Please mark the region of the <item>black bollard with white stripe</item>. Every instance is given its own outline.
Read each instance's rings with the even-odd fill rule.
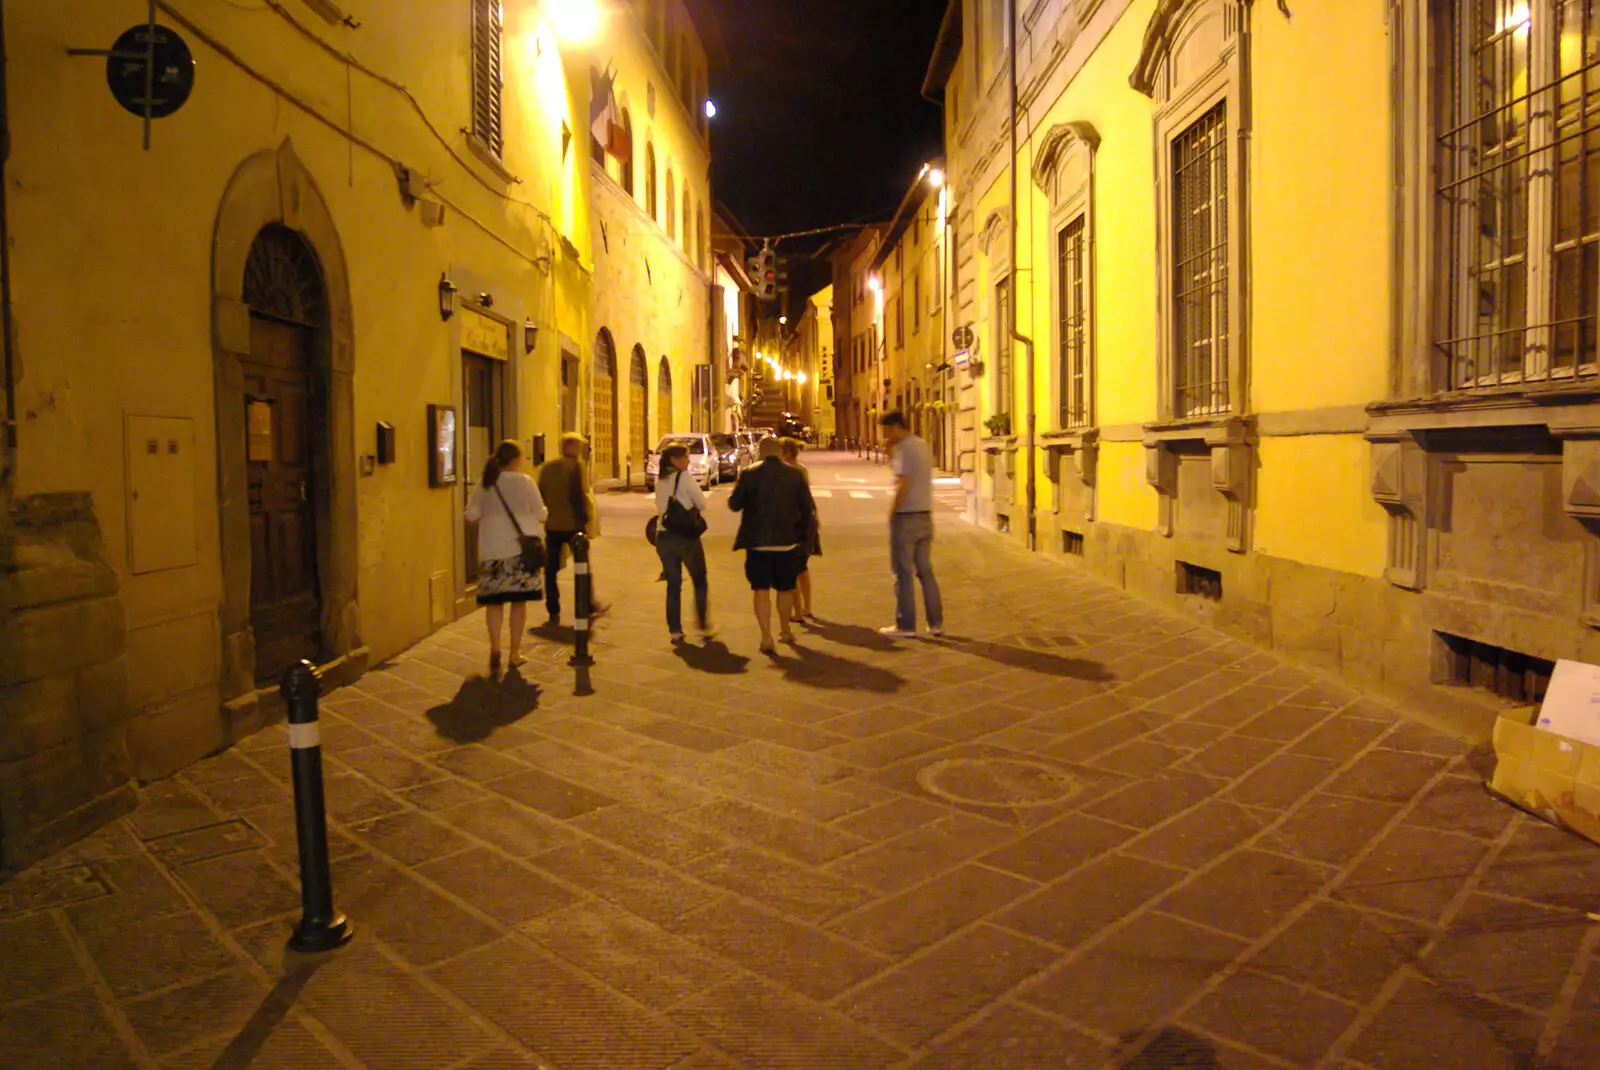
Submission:
[[[593,609],[592,594],[592,581],[589,562],[589,543],[585,534],[580,532],[573,537],[570,544],[573,558],[575,618],[574,624],[575,640],[574,654],[569,661],[570,666],[585,667],[594,665],[594,660],[590,653],[590,627]]]
[[[344,916],[334,911],[328,846],[318,718],[319,677],[309,661],[300,661],[286,668],[281,679],[281,692],[287,705],[289,736],[302,892],[302,917],[288,943],[292,950],[303,952],[323,952],[339,947],[350,939],[353,927]]]

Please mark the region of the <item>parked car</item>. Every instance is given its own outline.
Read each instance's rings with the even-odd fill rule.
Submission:
[[[759,436],[755,432],[748,430],[736,432],[736,437],[740,443],[742,456],[741,467],[751,467],[760,461],[758,449]]]
[[[717,456],[719,481],[727,481],[736,480],[746,463],[747,452],[746,445],[738,435],[729,433],[713,433],[710,437]]]
[[[798,420],[790,419],[784,422],[781,428],[781,434],[786,437],[791,437],[807,443],[813,442],[813,432],[812,428]]]
[[[709,434],[689,432],[664,435],[647,457],[645,469],[645,485],[647,490],[654,491],[661,463],[661,452],[670,445],[682,445],[688,448],[689,464],[688,474],[698,482],[703,489],[709,489],[719,481],[718,457]]]

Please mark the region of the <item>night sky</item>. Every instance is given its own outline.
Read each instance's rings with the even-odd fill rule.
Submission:
[[[715,194],[753,236],[783,233],[849,221],[888,219],[923,163],[941,152],[941,111],[921,96],[921,87],[945,6],[944,0],[706,0],[719,24],[727,50],[727,65],[712,71],[712,94],[720,109],[712,128]],[[814,240],[780,248],[785,252],[815,248]]]

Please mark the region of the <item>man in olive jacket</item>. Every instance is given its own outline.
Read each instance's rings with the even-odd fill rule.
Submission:
[[[568,432],[561,439],[561,455],[542,465],[538,475],[538,487],[548,512],[546,527],[547,555],[544,582],[547,608],[552,626],[560,623],[560,597],[557,578],[562,566],[563,553],[579,532],[590,532],[593,515],[585,471],[581,461],[587,443],[581,435]]]
[[[760,443],[761,463],[741,474],[729,502],[731,509],[742,514],[734,548],[747,551],[745,573],[754,594],[754,609],[761,636],[761,652],[772,653],[775,649],[772,638],[770,591],[776,589],[781,641],[793,642],[791,627],[796,586],[815,510],[814,500],[803,473],[782,461],[780,442],[771,436]]]

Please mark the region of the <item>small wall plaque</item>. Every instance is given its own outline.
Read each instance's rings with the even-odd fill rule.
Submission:
[[[436,487],[454,485],[457,481],[456,409],[451,405],[428,405],[427,410],[428,440],[430,451],[429,476],[430,486]]]

